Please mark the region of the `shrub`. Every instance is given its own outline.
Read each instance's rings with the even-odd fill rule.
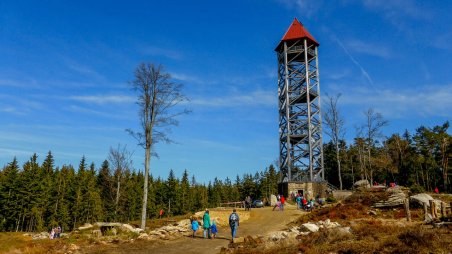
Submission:
[[[413,195],[425,192],[425,190],[422,186],[418,185],[412,185],[410,188],[410,195]]]
[[[326,199],[326,202],[330,203],[334,203],[337,202],[337,199],[332,196],[328,196]]]

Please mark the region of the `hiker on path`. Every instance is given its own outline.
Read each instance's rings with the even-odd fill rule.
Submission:
[[[207,234],[207,236],[210,240],[211,238],[211,232],[210,228],[211,226],[211,222],[210,218],[209,211],[210,210],[206,209],[203,218],[203,225],[204,232],[203,234],[205,239]]]
[[[301,201],[302,199],[300,195],[297,195],[296,200],[297,205],[297,209],[301,209]]]
[[[251,205],[252,201],[250,196],[247,196],[245,200],[245,210],[246,210],[250,211],[251,207]]]
[[[236,210],[234,207],[233,211],[229,217],[229,224],[231,228],[231,232],[232,238],[231,242],[234,242],[234,238],[236,237],[237,229],[239,225],[239,217],[237,213],[236,214]]]
[[[197,217],[193,216],[191,220],[192,221],[191,224],[191,228],[193,232],[192,237],[194,238],[198,229],[199,229],[199,223]]]
[[[216,221],[215,218],[212,222],[212,223],[211,227],[212,239],[215,239],[218,232],[218,230],[216,225]]]
[[[280,210],[283,211],[284,211],[285,198],[282,194],[281,196],[280,203],[281,201]]]

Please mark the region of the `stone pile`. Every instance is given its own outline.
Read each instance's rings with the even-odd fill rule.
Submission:
[[[366,189],[370,188],[370,184],[368,180],[360,180],[354,183],[354,188],[357,189],[361,188]]]
[[[385,200],[377,202],[372,206],[376,208],[390,207],[394,207],[403,205],[405,200],[407,197],[406,195],[400,187],[392,187],[394,188],[389,188],[385,191],[389,194],[389,196],[388,200]]]
[[[24,233],[23,236],[31,236],[33,240],[48,239],[50,238],[50,234],[47,232],[41,232],[39,233]]]
[[[148,232],[147,236],[143,234],[142,233],[139,237],[140,239],[153,240],[157,239],[164,240],[168,240],[177,238],[181,236],[187,236],[191,235],[190,225],[190,221],[191,220],[187,219],[178,222],[171,225],[164,226],[160,228]]]
[[[338,222],[331,222],[328,218],[324,221],[320,221],[313,223],[311,222],[305,223],[300,226],[296,226],[289,229],[285,231],[278,231],[270,233],[267,238],[271,241],[278,241],[288,239],[300,239],[301,236],[304,236],[314,232],[318,232],[320,230],[335,230],[341,233],[347,233],[345,234],[351,233],[350,227],[342,227]]]

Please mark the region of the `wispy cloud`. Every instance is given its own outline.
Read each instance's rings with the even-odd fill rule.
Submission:
[[[334,39],[345,53],[354,64],[359,68],[361,73],[363,76],[374,89],[374,83],[372,79],[368,73],[364,68],[350,53],[347,49],[340,41],[337,37],[334,37]]]
[[[195,105],[217,107],[230,107],[253,106],[273,106],[277,105],[277,94],[273,91],[262,91],[258,90],[260,91],[255,91],[248,94],[240,95],[235,94],[233,95],[221,97],[211,98],[195,98],[190,101],[190,104]]]
[[[364,0],[363,5],[367,8],[374,11],[383,12],[386,18],[393,20],[402,15],[417,19],[428,19],[432,17],[432,13],[428,10],[423,7],[418,6],[418,2],[411,0],[400,0],[382,1],[368,0]]]
[[[368,42],[360,41],[362,40],[352,39],[354,40],[349,40],[345,41],[345,45],[347,45],[347,48],[354,52],[355,52],[367,55],[380,57],[383,58],[390,58],[392,54],[389,49],[380,44],[377,44]]]
[[[97,104],[101,105],[105,104],[109,104],[113,103],[117,104],[128,103],[132,103],[136,101],[136,97],[127,95],[85,95],[83,96],[70,96],[69,99],[72,100],[81,102],[86,103]]]
[[[33,79],[18,80],[10,79],[0,79],[0,87],[4,87],[21,88],[25,88],[29,89],[34,88],[39,88],[39,85],[37,81]]]
[[[316,1],[310,0],[277,0],[288,8],[292,9],[296,9],[306,17],[309,18],[313,17],[318,11],[320,11],[323,4],[323,0],[314,0]]]
[[[452,83],[447,85],[437,86],[426,85],[421,87],[406,89],[389,89],[371,90],[364,87],[351,87],[347,84],[349,92],[342,95],[341,102],[345,105],[367,105],[364,107],[374,107],[389,117],[394,118],[430,117],[452,117],[452,99]]]
[[[67,60],[67,65],[69,69],[83,75],[92,79],[101,80],[105,80],[105,77],[98,72],[96,70],[85,65],[83,65],[71,60]]]
[[[154,46],[147,46],[142,49],[141,52],[146,55],[157,56],[161,56],[172,59],[177,60],[179,60],[183,58],[182,54],[179,52],[174,50],[168,49],[163,48]]]

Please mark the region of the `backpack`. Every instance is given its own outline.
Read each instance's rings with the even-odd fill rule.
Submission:
[[[238,215],[236,213],[232,213],[229,218],[229,224],[231,224],[237,222],[239,219]]]

